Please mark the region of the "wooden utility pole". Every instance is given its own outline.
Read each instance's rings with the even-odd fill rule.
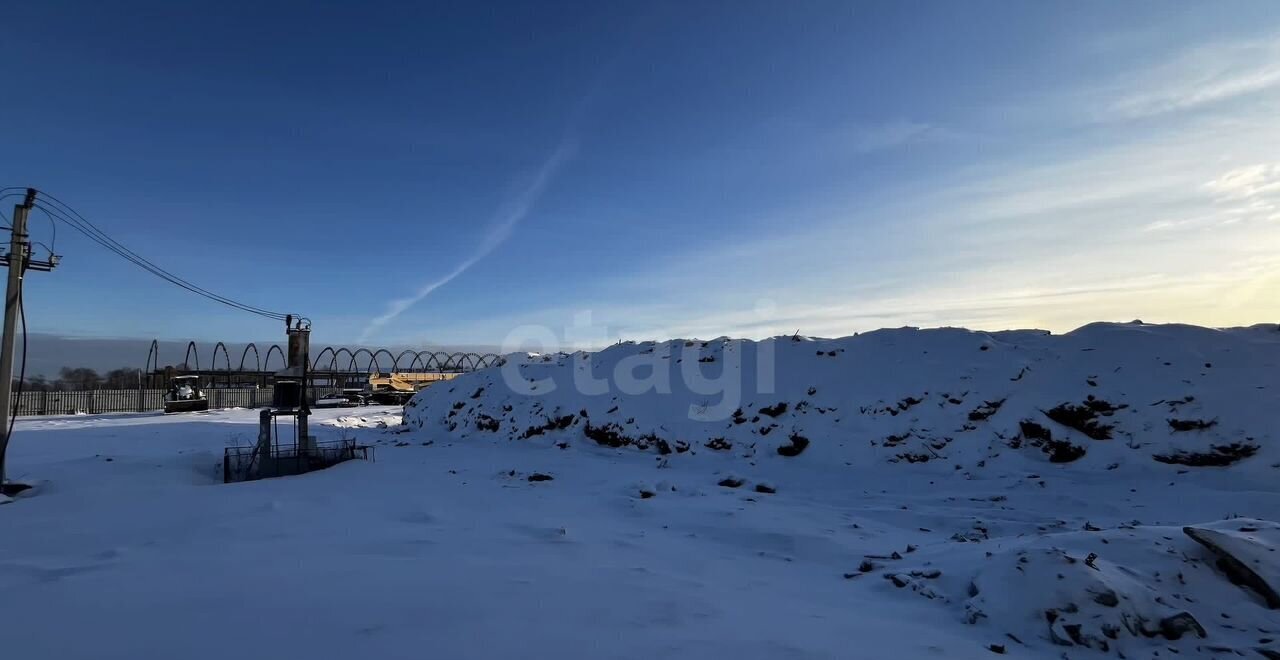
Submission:
[[[23,277],[27,269],[50,271],[57,265],[57,256],[50,254],[48,261],[33,261],[30,257],[30,246],[26,229],[29,211],[33,208],[37,192],[34,188],[28,188],[23,202],[15,205],[12,218],[11,239],[8,255],[0,255],[0,265],[8,264],[8,272],[4,316],[3,335],[0,339],[0,493],[7,494],[5,460],[14,410],[12,399],[13,373],[17,319],[21,304]]]

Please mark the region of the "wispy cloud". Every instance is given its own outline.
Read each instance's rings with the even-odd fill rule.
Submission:
[[[516,225],[526,217],[566,162],[576,150],[576,143],[571,139],[565,139],[550,154],[527,184],[500,206],[483,239],[471,255],[442,277],[424,284],[411,296],[390,301],[386,312],[370,320],[358,338],[358,343],[364,343],[382,328],[429,295],[464,273],[477,263],[486,257],[509,238]]]
[[[1280,163],[1263,163],[1237,168],[1229,171],[1207,183],[1205,187],[1226,199],[1248,199],[1273,195],[1280,193]]]
[[[847,144],[857,153],[865,154],[913,144],[941,141],[953,136],[950,131],[931,124],[904,120],[897,120],[878,124],[856,126],[847,130]]]
[[[1204,45],[1188,51],[1157,67],[1131,76],[1120,82],[1118,98],[1109,104],[1105,118],[1132,119],[1197,108],[1239,97],[1280,87],[1280,35],[1273,39],[1227,42]]]
[[[1205,188],[1215,195],[1220,217],[1216,220],[1219,226],[1247,222],[1265,221],[1271,223],[1280,222],[1280,162],[1256,164],[1232,169],[1206,183]]]

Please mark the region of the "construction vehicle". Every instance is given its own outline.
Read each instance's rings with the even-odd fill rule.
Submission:
[[[199,377],[194,375],[172,377],[170,388],[165,396],[163,407],[164,413],[202,411],[209,410],[209,402],[199,382]]]
[[[386,405],[403,405],[419,391],[434,383],[451,379],[460,374],[452,373],[374,373],[369,376],[369,397],[373,402]]]

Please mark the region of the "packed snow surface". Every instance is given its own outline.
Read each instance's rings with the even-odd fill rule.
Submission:
[[[11,477],[33,480],[37,487],[0,508],[0,586],[6,595],[0,631],[9,653],[26,658],[230,657],[881,658],[1265,657],[1280,650],[1280,612],[1250,586],[1231,583],[1215,552],[1188,536],[1184,526],[1219,541],[1264,579],[1278,575],[1279,516],[1280,332],[1275,325],[1222,330],[1136,324],[1095,324],[1058,337],[1037,331],[887,330],[840,339],[698,340],[619,345],[591,354],[526,357],[430,387],[401,410],[381,407],[318,411],[313,425],[320,440],[353,437],[376,448],[375,458],[296,477],[223,486],[217,465],[225,445],[251,443],[258,412],[237,410],[177,415],[115,415],[22,419],[10,451]]]

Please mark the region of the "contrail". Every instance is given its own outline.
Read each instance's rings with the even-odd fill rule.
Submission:
[[[484,258],[509,238],[515,226],[524,219],[547,187],[576,149],[576,142],[567,138],[553,151],[527,186],[515,196],[505,201],[499,208],[490,229],[473,254],[444,276],[423,286],[413,296],[389,301],[387,312],[370,320],[356,342],[364,343],[376,332],[437,289],[453,280]]]

